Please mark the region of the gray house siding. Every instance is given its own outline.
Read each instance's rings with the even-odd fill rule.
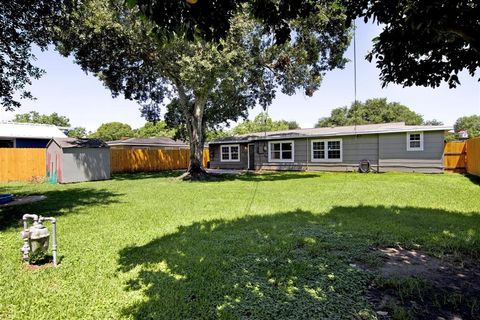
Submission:
[[[356,171],[361,160],[368,160],[374,170],[381,172],[396,171],[433,173],[443,172],[443,161],[444,131],[423,132],[423,151],[407,151],[407,132],[372,134],[314,138],[297,138],[284,140],[294,142],[294,162],[268,162],[268,141],[259,141],[251,142],[255,144],[254,166],[255,170],[277,170],[342,171]],[[327,139],[342,139],[342,161],[315,162],[311,161],[311,140],[325,140]],[[214,155],[211,161],[211,168],[240,169],[246,169],[248,165],[246,143],[241,145],[241,161],[237,163],[227,162],[220,162],[220,144],[212,144],[210,148]]]
[[[246,170],[248,167],[248,151],[246,142],[242,144],[234,143],[228,143],[224,145],[238,144],[240,148],[240,157],[239,161],[230,161],[226,162],[221,160],[220,144],[209,145],[210,159],[210,168],[219,169],[217,168],[226,169]]]
[[[255,163],[256,170],[293,170],[326,171],[352,171],[358,169],[358,165],[360,161],[365,159],[369,160],[372,165],[376,166],[378,162],[378,135],[365,135],[361,136],[323,137],[321,139],[313,138],[292,139],[294,142],[294,162],[283,163],[279,162],[268,162],[268,142],[257,142],[260,153],[256,154]],[[312,140],[337,139],[342,140],[342,161],[316,162],[311,162],[311,146]]]
[[[72,148],[70,149],[64,149],[62,157],[62,183],[66,183],[88,181],[110,179],[110,154],[108,148]]]
[[[423,146],[423,151],[407,151],[407,138],[405,133],[396,133],[380,135],[379,145],[380,155],[380,170],[384,172],[393,171],[420,172],[430,173],[443,172],[444,138],[444,132],[424,132],[423,137],[424,141]]]

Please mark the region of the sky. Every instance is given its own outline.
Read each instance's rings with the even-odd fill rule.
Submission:
[[[54,49],[44,52],[33,50],[37,58],[35,65],[44,69],[47,73],[38,80],[34,80],[29,89],[37,100],[23,100],[21,108],[14,112],[0,111],[0,120],[11,120],[15,114],[36,111],[45,114],[56,112],[69,118],[72,126],[82,126],[93,132],[102,123],[116,121],[127,123],[134,128],[140,127],[146,122],[140,115],[139,106],[135,102],[127,100],[122,97],[112,98],[110,91],[97,79],[91,74],[87,74],[69,58],[61,57]],[[459,75],[461,85],[454,89],[449,89],[445,83],[438,88],[406,87],[391,84],[382,89],[378,71],[374,64],[363,59],[372,46],[372,39],[381,31],[377,25],[358,22],[356,34],[357,62],[357,100],[363,101],[370,98],[385,98],[389,101],[400,102],[418,113],[422,114],[426,120],[437,119],[448,125],[453,125],[458,117],[467,115],[480,114],[480,69],[473,78],[464,72]],[[307,97],[302,91],[290,97],[279,93],[268,111],[270,116],[276,120],[284,119],[297,121],[303,128],[313,127],[319,118],[328,116],[333,108],[350,105],[354,99],[353,60],[353,43],[346,52],[346,57],[351,60],[344,69],[331,71],[325,75],[321,88],[311,97]],[[251,110],[249,118],[253,119],[262,109],[258,107]]]

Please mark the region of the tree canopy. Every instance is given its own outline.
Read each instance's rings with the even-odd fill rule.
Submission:
[[[346,24],[350,26],[355,18],[363,17],[365,21],[373,20],[380,24],[383,29],[380,35],[374,39],[373,50],[368,54],[367,59],[375,62],[380,71],[380,77],[384,86],[391,82],[407,86],[419,85],[436,87],[445,80],[452,88],[459,84],[458,73],[465,69],[473,76],[480,64],[480,2],[469,0],[454,1],[450,0],[400,0],[384,1],[362,0],[340,0],[331,2],[347,10]],[[291,20],[310,15],[318,11],[327,1],[293,0],[243,0],[221,1],[180,1],[130,0],[130,2],[138,4],[144,14],[158,25],[162,37],[174,32],[181,32],[188,36],[197,35],[210,39],[224,37],[230,25],[230,18],[247,2],[250,9],[249,13],[275,32],[277,42],[281,42],[290,40],[292,32]]]
[[[109,122],[101,125],[96,131],[92,133],[89,137],[94,138],[100,139],[106,141],[121,140],[119,139],[133,137],[135,136],[134,132],[131,127],[127,124],[118,122]]]
[[[293,129],[298,129],[299,125],[294,121],[289,121],[283,120],[275,121],[265,113],[262,112],[255,117],[254,120],[246,120],[240,123],[231,130],[231,133],[237,135],[257,132],[270,131],[277,131]]]
[[[49,124],[61,127],[70,127],[70,121],[67,117],[59,115],[56,113],[52,113],[48,115],[42,114],[36,111],[32,111],[28,113],[16,114],[14,118],[14,122],[25,123]]]
[[[369,99],[364,102],[359,101],[352,103],[350,107],[346,107],[348,106],[332,109],[330,117],[320,118],[315,127],[325,127],[338,126],[370,124],[394,122],[404,122],[409,125],[419,125],[423,123],[423,118],[421,114],[416,113],[407,107],[397,102],[389,102],[384,98],[378,99]]]
[[[145,125],[135,130],[134,131],[135,137],[143,138],[154,137],[158,137],[162,136],[167,137],[173,137],[175,133],[174,129],[167,128],[165,121],[159,121],[155,122],[146,122]]]
[[[82,127],[76,127],[67,131],[69,132],[67,132],[68,137],[77,138],[84,138],[87,136],[87,132],[86,128]]]
[[[381,24],[383,29],[379,36],[374,39],[373,50],[367,55],[367,59],[371,61],[375,60],[377,66],[380,70],[380,78],[384,85],[391,83],[401,84],[405,86],[426,86],[437,87],[445,80],[451,88],[459,84],[458,73],[466,68],[472,77],[480,66],[480,2],[469,0],[449,0],[445,1],[437,0],[402,0],[384,1],[362,0],[344,0],[351,17],[364,17],[365,21],[372,19]]]
[[[12,0],[2,2],[0,6],[0,105],[6,110],[12,110],[20,106],[19,98],[34,98],[26,87],[31,84],[31,79],[37,79],[43,74],[42,70],[33,64],[35,58],[31,51],[34,44],[44,51],[51,41],[51,28],[58,23],[60,13],[66,14],[69,10],[74,1],[54,0]]]
[[[190,172],[202,172],[201,163],[206,130],[247,115],[249,109],[258,104],[265,107],[271,103],[278,89],[290,95],[302,89],[310,96],[320,86],[324,73],[335,68],[342,68],[346,61],[342,56],[350,41],[349,31],[345,26],[345,17],[340,7],[329,2],[322,6],[317,13],[290,23],[296,35],[292,40],[281,45],[277,44],[270,31],[241,10],[231,18],[231,26],[224,39],[214,43],[195,37],[189,40],[182,36],[173,35],[164,39],[152,36],[159,27],[144,19],[139,19],[135,8],[128,9],[122,0],[111,1],[87,0],[68,19],[67,25],[58,32],[56,40],[57,48],[65,55],[73,54],[77,63],[85,70],[95,73],[111,91],[114,96],[122,94],[128,99],[135,100],[142,104],[143,115],[150,120],[159,120],[159,107],[166,101],[170,102],[167,109],[167,124],[185,131],[188,137],[191,151]]]
[[[480,115],[474,115],[470,116],[466,116],[458,118],[454,125],[454,129],[456,133],[457,133],[463,130],[466,130],[470,138],[471,137],[476,137],[480,136]]]

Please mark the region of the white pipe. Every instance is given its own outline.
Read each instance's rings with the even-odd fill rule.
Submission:
[[[52,217],[40,217],[40,222],[43,221],[50,221],[52,226],[52,248],[53,264],[56,268],[57,264],[57,247],[56,228],[56,219]]]

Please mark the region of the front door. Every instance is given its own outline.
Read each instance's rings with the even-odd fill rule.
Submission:
[[[249,144],[248,147],[248,169],[251,170],[255,170],[254,157],[255,159],[255,145],[253,144]]]

